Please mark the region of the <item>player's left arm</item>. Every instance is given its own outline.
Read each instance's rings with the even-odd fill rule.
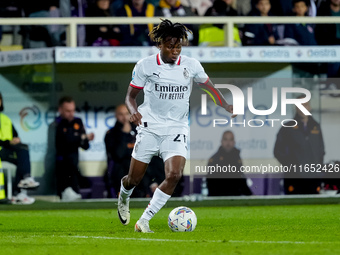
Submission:
[[[199,61],[195,60],[194,61],[194,71],[195,69],[194,81],[196,81],[198,85],[202,87],[203,90],[207,92],[213,97],[216,104],[223,108],[230,113],[233,114],[233,105],[228,104],[226,100],[222,94],[219,89],[216,88],[214,84],[205,72],[203,67],[202,66]],[[232,115],[232,118],[236,117],[236,115]]]
[[[227,103],[227,102],[220,90],[216,88],[214,84],[211,80],[210,78],[201,86],[204,86],[215,98],[216,96],[216,102],[219,106],[223,108],[230,113],[233,114],[233,105]],[[232,118],[236,117],[238,115],[232,115]]]

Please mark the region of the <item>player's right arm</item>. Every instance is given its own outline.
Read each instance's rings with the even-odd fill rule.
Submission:
[[[131,115],[130,119],[130,123],[131,122],[138,126],[138,125],[142,124],[141,118],[142,120],[142,115],[138,112],[138,108],[136,100],[137,96],[141,90],[141,89],[136,88],[131,86],[129,86],[125,100],[125,104],[126,104],[129,111]]]
[[[146,79],[146,75],[144,70],[144,66],[143,59],[139,61],[138,61],[133,70],[132,75],[132,79],[129,86],[125,100],[125,103],[131,115],[130,120],[130,122],[134,123],[137,126],[141,124],[142,124],[142,115],[138,112],[138,108],[136,100],[137,96],[139,93],[144,87]]]

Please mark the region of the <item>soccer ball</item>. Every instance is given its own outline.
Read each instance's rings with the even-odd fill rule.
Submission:
[[[197,224],[197,218],[194,212],[194,211],[189,208],[184,206],[180,206],[172,210],[169,215],[168,220],[168,225],[171,230],[175,232],[189,232],[194,230]]]

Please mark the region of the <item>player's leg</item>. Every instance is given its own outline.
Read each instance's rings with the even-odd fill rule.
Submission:
[[[122,178],[122,183],[125,189],[131,189],[138,185],[142,179],[144,175],[147,168],[148,164],[138,160],[132,157],[131,160],[130,167],[128,175],[127,175]]]
[[[140,219],[137,222],[135,226],[135,231],[140,232],[152,232],[149,227],[149,222],[154,215],[163,207],[171,196],[174,191],[177,184],[182,176],[186,160],[185,157],[179,156],[173,156],[165,161],[165,179],[155,191],[151,200]]]
[[[171,196],[173,193],[177,185],[183,174],[184,167],[186,162],[185,158],[181,156],[173,156],[165,161],[165,180],[159,185],[158,189],[159,189],[163,192]]]
[[[148,164],[140,161],[132,157],[131,160],[130,167],[128,175],[124,176],[121,181],[121,185],[120,190],[118,201],[118,215],[120,220],[123,225],[127,225],[130,221],[129,200],[135,187],[139,184],[143,177],[146,171]]]
[[[154,155],[158,153],[158,137],[144,129],[140,128],[136,137],[136,142],[132,154],[130,166],[128,174],[122,178],[121,185],[124,189],[130,190],[139,184],[143,177],[146,171],[148,165]]]
[[[129,171],[128,175],[122,178],[120,192],[118,200],[118,215],[120,220],[122,224],[126,225],[130,222],[129,200],[135,186],[137,186],[143,177],[145,173],[147,167],[152,158],[158,151],[158,141],[157,136],[151,133],[146,130],[140,129],[138,134],[136,137],[136,141],[132,155]]]

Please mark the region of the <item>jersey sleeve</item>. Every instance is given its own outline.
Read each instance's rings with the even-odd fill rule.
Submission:
[[[142,61],[139,61],[135,66],[132,73],[132,78],[130,83],[130,87],[131,86],[138,89],[143,89],[145,85],[146,79],[146,75],[144,70],[144,66]]]
[[[199,61],[195,59],[194,62],[195,60],[194,81],[200,83],[204,83],[208,82],[209,78],[210,77],[206,74],[204,69]]]

